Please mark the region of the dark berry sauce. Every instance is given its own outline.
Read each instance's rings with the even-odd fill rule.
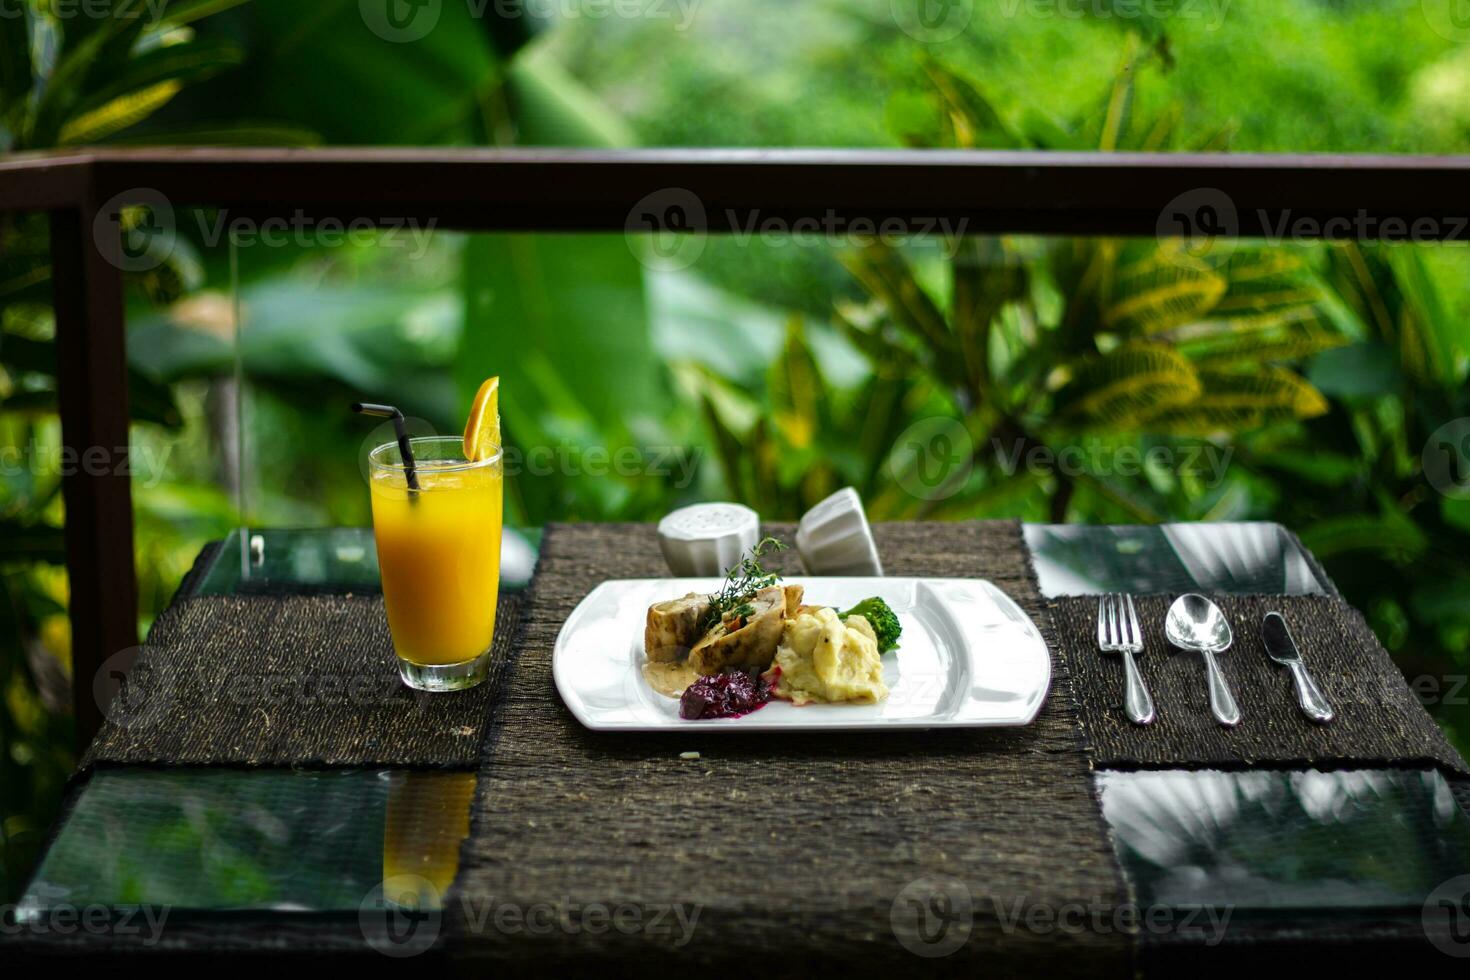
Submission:
[[[728,673],[702,677],[686,689],[680,699],[680,717],[687,720],[737,717],[753,712],[769,702],[771,695],[769,686],[764,679],[744,672],[737,671]]]

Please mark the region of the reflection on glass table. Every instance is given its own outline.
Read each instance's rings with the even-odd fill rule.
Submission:
[[[1470,872],[1470,822],[1442,775],[1433,771],[1393,770],[1311,771],[1205,771],[1103,772],[1098,777],[1104,815],[1113,830],[1116,850],[1142,907],[1231,909],[1233,917],[1284,913],[1400,912],[1415,920],[1428,896],[1445,881]]]
[[[16,911],[22,921],[55,906],[114,908],[139,903],[169,907],[171,916],[235,911],[356,913],[385,880],[412,881],[424,904],[436,904],[457,872],[460,841],[467,837],[474,773],[391,770],[320,771],[199,769],[98,771],[76,800]]]
[[[1025,525],[1025,542],[1033,553],[1041,591],[1045,596],[1088,595],[1104,592],[1161,593],[1210,592],[1232,594],[1324,594],[1330,587],[1319,578],[1308,555],[1284,528],[1271,522],[1223,522],[1145,526]]]
[[[228,595],[317,591],[373,593],[381,590],[376,548],[371,527],[305,529],[237,529],[231,532],[208,562],[195,593],[202,595]],[[507,528],[503,530],[501,554],[501,588],[510,592],[524,589],[531,580],[541,535],[540,530]]]
[[[1273,523],[1222,522],[1200,524],[1147,526],[1025,525],[1025,538],[1033,554],[1043,594],[1050,596],[1122,591],[1138,593],[1199,591],[1233,593],[1320,594],[1329,590],[1293,536]],[[376,591],[379,587],[377,559],[371,528],[327,528],[319,529],[241,529],[231,532],[207,566],[197,589],[199,594],[216,595],[295,591]],[[541,538],[540,529],[506,529],[502,547],[502,587],[515,591],[529,584]]]

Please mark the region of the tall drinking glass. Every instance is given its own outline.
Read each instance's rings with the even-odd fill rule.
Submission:
[[[502,526],[503,472],[501,453],[482,461],[467,461],[459,437],[429,437],[411,439],[418,489],[410,488],[409,473],[396,442],[379,446],[370,453],[370,482],[374,529],[388,622],[404,683],[415,690],[450,691],[474,687],[486,677],[496,616]]]

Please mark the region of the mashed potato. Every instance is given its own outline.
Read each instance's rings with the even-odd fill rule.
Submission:
[[[882,663],[873,629],[862,616],[850,616],[844,623],[832,608],[818,608],[787,620],[769,677],[779,669],[772,693],[799,705],[814,702],[848,702],[873,703],[886,698],[889,692],[882,678]]]

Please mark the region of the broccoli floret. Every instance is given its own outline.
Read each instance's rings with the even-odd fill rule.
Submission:
[[[902,629],[899,618],[881,597],[871,597],[861,601],[850,609],[838,615],[843,618],[853,615],[863,616],[871,626],[876,636],[879,652],[886,652],[896,648]]]

